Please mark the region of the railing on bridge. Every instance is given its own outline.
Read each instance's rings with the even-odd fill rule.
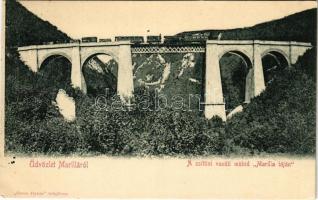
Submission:
[[[139,47],[132,47],[131,50],[132,53],[145,53],[143,54],[150,53],[204,53],[205,51],[205,47],[203,46],[146,46],[143,46]]]

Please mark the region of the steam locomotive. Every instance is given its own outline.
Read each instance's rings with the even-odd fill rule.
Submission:
[[[210,34],[208,33],[196,33],[190,34],[192,33],[188,33],[186,34],[179,35],[173,36],[165,36],[164,39],[164,43],[167,44],[204,44],[207,39],[208,41]]]

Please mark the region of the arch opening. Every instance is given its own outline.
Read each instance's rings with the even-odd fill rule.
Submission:
[[[265,53],[262,57],[262,62],[264,78],[265,84],[266,86],[272,82],[275,78],[276,74],[284,69],[289,65],[288,61],[285,56],[281,53],[276,51],[272,51]]]
[[[237,51],[229,51],[222,55],[219,61],[221,77],[223,95],[225,104],[226,114],[228,114],[243,104],[249,102],[251,97],[252,85],[252,64],[250,60],[244,53]]]
[[[66,57],[62,55],[50,55],[42,62],[40,68],[38,72],[39,81],[36,85],[42,88],[39,89],[43,96],[43,101],[39,112],[49,113],[50,105],[52,105],[52,101],[54,102],[53,105],[57,107],[62,117],[67,121],[73,121],[75,118],[75,102],[72,96],[72,92],[73,90],[71,82],[71,72],[72,64],[70,60]]]
[[[99,54],[94,54],[90,56],[84,61],[82,69],[83,77],[84,75],[85,88],[87,95],[95,97],[99,95],[105,95],[107,92],[107,95],[112,95],[116,94],[117,90],[118,65],[117,61],[110,55],[103,53],[97,53]]]
[[[39,80],[39,85],[40,85],[46,90],[52,89],[56,92],[59,88],[60,89],[68,90],[71,86],[71,72],[72,64],[70,60],[66,57],[62,55],[52,55],[48,57],[41,63],[38,73],[39,77],[38,82]]]

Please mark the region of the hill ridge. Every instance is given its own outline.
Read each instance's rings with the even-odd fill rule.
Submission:
[[[5,23],[6,29],[5,34],[5,38],[6,48],[21,46],[34,45],[42,44],[46,42],[57,41],[66,41],[71,39],[67,34],[61,31],[55,26],[49,22],[42,19],[33,13],[31,12],[18,2],[14,0],[5,1],[6,11],[5,16],[6,18]]]
[[[222,40],[229,39],[244,40],[242,39],[255,40],[257,39],[262,40],[295,41],[304,42],[310,42],[316,45],[316,38],[317,18],[316,20],[317,12],[317,8],[313,8],[307,10],[296,13],[286,16],[282,18],[260,23],[253,26],[245,27],[241,28],[227,29],[210,29],[190,31],[186,31],[176,34],[176,36],[190,35],[198,33],[210,33],[209,39],[217,39],[219,33],[222,33]],[[308,30],[305,33],[304,30]],[[279,34],[276,32],[280,32]]]

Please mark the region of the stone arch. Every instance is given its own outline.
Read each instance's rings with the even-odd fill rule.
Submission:
[[[283,51],[275,49],[269,49],[267,50],[261,54],[263,70],[264,78],[265,85],[268,85],[273,80],[276,73],[277,72],[284,69],[284,68],[288,67],[290,63],[287,56]]]
[[[270,54],[274,55],[274,56],[283,58],[288,64],[289,66],[290,64],[290,62],[288,54],[284,51],[278,48],[270,48],[266,50],[261,53],[261,56],[262,58],[267,55]]]
[[[44,55],[46,56],[44,56],[40,59],[39,57],[38,64],[38,69],[41,69],[42,64],[47,60],[50,58],[57,56],[61,56],[65,58],[71,63],[72,63],[72,59],[67,53],[63,52],[53,52],[49,53]]]
[[[235,49],[221,52],[219,55],[219,60],[221,76],[221,81],[223,82],[224,81],[222,76],[222,64],[221,62],[223,58],[227,55],[233,55],[239,58],[241,62],[245,65],[245,69],[236,69],[236,72],[233,73],[235,73],[240,72],[237,75],[233,74],[233,77],[240,79],[241,78],[236,76],[239,76],[244,75],[243,79],[245,79],[244,82],[244,86],[243,86],[238,90],[241,90],[241,95],[242,101],[239,103],[248,103],[250,100],[252,96],[253,92],[252,75],[253,77],[253,65],[252,61],[249,56],[248,56],[244,50],[243,51]],[[227,95],[231,100],[231,94],[225,94],[226,91],[223,91],[223,95],[226,99]],[[228,109],[230,105],[228,106],[226,101],[225,104]],[[222,84],[222,88],[226,87],[226,86]],[[236,85],[235,87],[239,87],[237,89],[240,87]],[[231,108],[234,109],[234,108],[235,107]]]
[[[39,79],[37,79],[41,85],[45,87],[47,89],[51,88],[58,89],[66,89],[70,87],[71,87],[71,79],[72,63],[69,57],[64,55],[53,53],[46,55],[44,60],[40,63],[38,74]]]
[[[109,94],[113,95],[116,91],[117,93],[118,77],[118,70],[119,66],[118,59],[117,59],[113,56],[107,53],[94,53],[89,56],[83,61],[81,69],[81,72],[83,76],[83,81],[85,93],[94,95],[105,94],[105,91],[107,87],[108,89]],[[103,55],[108,56],[115,61],[115,65],[116,69],[113,69],[116,71],[105,71],[105,68],[100,68],[101,71],[98,71],[98,68],[94,73],[93,69],[86,68],[86,67],[92,59],[97,58],[94,62],[100,66],[105,64],[96,56],[101,56]],[[95,76],[94,80],[91,80],[92,75],[94,78]],[[95,85],[97,87],[91,87],[91,85]]]
[[[248,56],[246,54],[239,51],[225,51],[221,57],[218,58],[220,59],[226,54],[230,54],[235,55],[241,58],[245,64],[248,68],[252,68],[252,62]]]
[[[226,54],[228,53],[235,54],[239,56],[244,59],[245,62],[251,64],[253,59],[252,60],[252,56],[251,53],[242,48],[243,49],[232,47],[234,48],[226,48],[224,49],[220,52],[219,52],[218,56],[219,60]],[[252,65],[251,66],[252,68]]]
[[[81,61],[82,61],[81,68],[82,68],[87,61],[91,58],[97,55],[106,55],[110,56],[118,63],[119,63],[119,59],[118,55],[114,52],[103,49],[102,50],[98,50],[90,52],[85,55],[82,56]]]

